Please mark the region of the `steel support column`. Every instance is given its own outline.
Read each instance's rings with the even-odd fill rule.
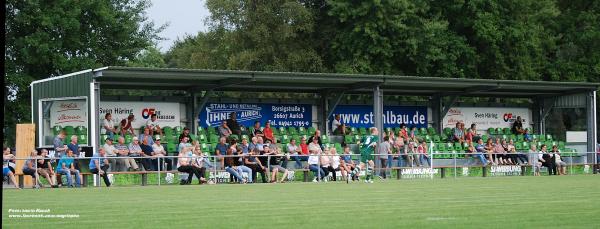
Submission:
[[[433,123],[432,127],[439,133],[443,133],[443,118],[441,114],[442,110],[442,101],[441,96],[437,95],[436,95],[431,98],[430,102],[430,106],[432,110],[432,119]]]
[[[382,141],[383,131],[383,93],[380,88],[379,86],[378,86],[373,89],[373,104],[374,118],[373,116],[374,125],[379,131],[379,141]]]
[[[587,152],[596,152],[596,147],[598,143],[597,138],[596,130],[597,132],[596,101],[596,90],[588,93],[586,97],[587,117]],[[592,153],[590,157],[588,154],[588,160],[593,160],[594,158]]]

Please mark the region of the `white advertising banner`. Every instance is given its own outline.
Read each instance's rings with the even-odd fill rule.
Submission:
[[[157,114],[157,119],[159,126],[179,126],[181,119],[180,103],[160,102],[109,102],[101,101],[99,105],[100,121],[101,125],[106,113],[111,113],[115,125],[119,125],[120,121],[128,117],[129,114],[133,114],[135,117],[132,124],[134,129],[138,129],[145,124],[152,114]]]
[[[532,112],[527,108],[519,108],[503,107],[499,108],[487,107],[451,107],[443,120],[443,128],[454,128],[457,122],[462,122],[465,124],[465,128],[469,128],[472,123],[476,124],[478,130],[485,131],[489,128],[511,128],[513,123],[519,115],[522,119],[524,129],[525,128],[531,128]]]
[[[85,99],[76,99],[74,100],[62,100],[52,101],[52,104],[50,108],[50,114],[51,126],[63,126],[61,127],[70,126],[76,127],[79,126],[83,126],[87,127],[88,123],[88,119],[87,114],[88,111]]]

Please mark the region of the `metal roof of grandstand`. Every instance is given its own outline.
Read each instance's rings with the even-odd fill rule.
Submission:
[[[493,97],[524,97],[522,98],[553,96],[572,94],[598,90],[600,83],[578,82],[560,82],[478,79],[425,77],[415,76],[380,75],[321,73],[276,72],[217,70],[124,67],[111,66],[93,70],[95,80],[101,83],[102,88],[135,88],[177,90],[208,90],[212,89],[226,91],[269,91],[302,92],[345,91],[351,93],[365,93],[372,92],[372,87],[379,86],[388,94],[423,95],[423,96],[436,95],[447,96],[451,95]]]

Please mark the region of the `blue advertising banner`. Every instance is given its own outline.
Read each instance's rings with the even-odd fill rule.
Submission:
[[[241,125],[249,127],[254,125],[254,121],[260,121],[262,127],[267,120],[271,122],[272,127],[288,126],[303,127],[307,127],[311,126],[312,116],[312,106],[307,104],[260,104],[238,103],[208,103],[203,111],[199,114],[199,125],[203,127],[213,126],[211,127],[219,126],[223,120],[226,120],[231,112],[236,112],[237,120]]]
[[[427,106],[384,106],[383,111],[383,116],[384,128],[389,127],[397,127],[404,122],[408,127],[415,126],[418,128],[422,127],[427,128]],[[373,106],[361,105],[338,105],[329,119],[330,120],[329,125],[331,125],[331,120],[334,120],[335,114],[340,114],[340,122],[352,127],[370,127],[374,126]]]

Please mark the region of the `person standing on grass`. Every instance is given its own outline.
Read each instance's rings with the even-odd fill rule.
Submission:
[[[361,154],[361,163],[360,165],[361,169],[366,169],[366,177],[365,182],[369,183],[373,183],[372,176],[374,165],[373,159],[374,159],[373,155],[375,151],[377,145],[378,137],[378,129],[374,127],[370,127],[370,135],[363,136],[360,142]]]
[[[67,179],[68,186],[70,187],[74,187],[73,185],[72,176],[70,175],[74,175],[76,180],[76,185],[75,187],[80,187],[81,185],[81,178],[80,171],[75,168],[73,164],[74,164],[73,151],[69,149],[68,148],[67,153],[67,154],[62,156],[58,163],[58,165],[56,169],[58,175],[59,174],[66,175]]]
[[[533,168],[534,172],[534,176],[540,176],[540,171],[542,164],[539,160],[538,157],[542,154],[538,155],[537,147],[535,142],[534,141],[531,145],[528,156],[529,162],[529,163]]]
[[[392,154],[390,140],[390,136],[385,136],[384,139],[377,147],[380,161],[380,168],[379,175],[380,179],[386,179],[389,177],[388,174],[389,168],[391,167],[388,162],[391,162],[391,159],[387,157]]]
[[[106,187],[110,187],[111,184],[108,178],[108,176],[107,172],[109,168],[109,163],[105,153],[104,148],[99,148],[98,153],[99,154],[94,154],[92,159],[90,160],[89,167],[91,173],[100,175],[102,177]]]

